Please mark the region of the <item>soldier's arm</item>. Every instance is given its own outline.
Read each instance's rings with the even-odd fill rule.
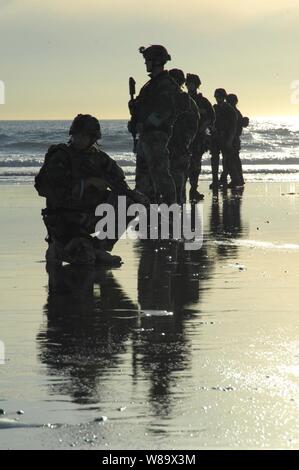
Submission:
[[[109,177],[115,180],[124,180],[125,176],[122,168],[118,165],[116,161],[112,159],[109,155],[102,151],[98,151],[92,155],[89,159],[88,165],[89,169],[89,173],[94,177],[105,179],[105,176]]]
[[[135,98],[131,99],[130,99],[128,103],[128,107],[131,115],[133,118],[136,114],[138,106],[138,97]]]
[[[242,127],[244,128],[249,126],[249,118],[247,117],[243,117],[242,115]]]
[[[229,128],[228,143],[231,144],[237,132],[237,114],[233,108],[231,107],[227,107],[227,115],[229,124]]]
[[[208,127],[212,127],[214,123],[215,115],[214,110],[210,102],[206,99],[204,99],[203,104],[200,109],[201,119],[199,131],[200,133],[205,132]]]
[[[214,109],[212,105],[208,99],[206,99],[207,118],[209,121],[209,126],[213,126],[215,122],[215,113]]]

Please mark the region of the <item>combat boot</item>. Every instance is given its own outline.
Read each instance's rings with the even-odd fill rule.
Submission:
[[[96,249],[95,252],[96,259],[96,263],[100,263],[106,265],[115,266],[119,266],[122,264],[122,260],[120,256],[114,255],[102,249]]]
[[[203,194],[196,190],[198,189],[191,188],[189,194],[189,201],[192,202],[199,202],[199,201],[204,199],[204,194]]]

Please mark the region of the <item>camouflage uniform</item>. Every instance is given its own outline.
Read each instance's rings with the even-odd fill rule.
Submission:
[[[178,203],[183,203],[185,199],[185,185],[190,165],[190,148],[192,148],[194,140],[198,130],[200,119],[197,106],[193,99],[186,92],[182,92],[176,97],[177,109],[179,114],[174,124],[172,134],[168,146],[170,153],[170,166],[171,174],[174,180],[176,188],[177,200]]]
[[[218,185],[218,174],[219,168],[220,152],[222,153],[223,161],[223,167],[224,173],[230,175],[233,184],[238,184],[240,180],[239,174],[233,163],[233,152],[232,148],[227,146],[227,142],[230,136],[235,136],[237,129],[237,115],[233,107],[225,102],[221,105],[215,104],[214,109],[216,118],[215,121],[215,128],[212,135],[211,146],[211,160],[212,166],[213,184]]]
[[[95,209],[99,204],[107,202],[117,207],[117,196],[112,192],[108,190],[108,185],[105,181],[105,177],[120,184],[125,184],[125,179],[123,171],[114,161],[95,144],[87,150],[81,152],[75,151],[72,145],[61,144],[50,147],[46,155],[44,164],[36,177],[35,186],[40,196],[46,197],[47,208],[42,211],[43,219],[48,231],[48,243],[54,242],[68,253],[71,259],[75,253],[76,259],[80,261],[80,252],[84,252],[83,258],[92,261],[94,257],[92,247],[100,246],[107,250],[111,250],[116,240],[99,240],[89,235],[95,232],[95,227],[100,218],[95,216]],[[85,178],[96,177],[104,179],[101,189],[91,186],[85,187]],[[73,239],[79,241],[74,246]]]
[[[249,122],[248,118],[242,116],[241,112],[236,108],[235,109],[237,113],[237,131],[235,139],[233,143],[233,147],[234,157],[235,164],[241,178],[241,181],[243,185],[245,183],[243,173],[242,165],[240,157],[241,143],[241,137],[243,130],[243,128],[248,126]]]
[[[244,118],[239,110],[235,106],[234,108],[237,115],[237,129],[235,137],[233,143],[232,147],[233,157],[233,162],[237,171],[239,175],[241,184],[244,184],[244,181],[242,165],[240,157],[241,143],[241,137],[243,128],[248,126],[248,118]],[[225,181],[227,177],[227,172],[223,172],[221,176],[221,180]]]
[[[205,131],[214,124],[215,115],[213,107],[208,99],[204,97],[201,93],[196,93],[191,95],[193,99],[197,105],[199,112],[200,116],[199,129],[197,134],[193,142],[191,149],[191,162],[189,172],[189,178],[191,189],[190,191],[191,195],[197,191],[198,181],[199,176],[201,172],[202,158],[203,154],[209,150],[210,145],[210,141]]]
[[[170,78],[167,71],[163,71],[158,75],[150,80],[144,85],[134,103],[134,108],[132,117],[137,129],[139,132],[139,137],[137,147],[136,172],[136,189],[142,192],[149,197],[151,201],[159,201],[161,194],[164,202],[171,204],[176,201],[175,185],[170,173],[168,143],[172,130],[172,126],[176,118],[175,98],[178,88],[174,81]]]

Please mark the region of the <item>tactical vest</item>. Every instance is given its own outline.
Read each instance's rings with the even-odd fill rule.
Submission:
[[[180,91],[176,97],[176,107],[177,117],[173,127],[173,131],[170,143],[170,149],[174,151],[176,147],[181,152],[183,148],[187,150],[195,138],[198,130],[199,120],[199,115],[196,103],[194,101],[187,93]]]
[[[135,117],[136,122],[141,123],[149,128],[146,124],[147,119],[149,115],[158,110],[163,113],[163,111],[169,111],[169,115],[164,120],[159,129],[168,132],[176,118],[176,97],[178,86],[170,76],[166,70],[158,76],[149,80],[141,89],[139,95],[136,99],[136,105],[134,119]],[[167,101],[167,109],[161,109],[161,102],[160,100],[161,94],[165,96]]]

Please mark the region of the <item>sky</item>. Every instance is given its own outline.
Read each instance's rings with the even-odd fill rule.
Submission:
[[[167,64],[168,68],[176,67],[200,75],[202,82],[202,93],[213,101],[213,92],[218,86],[239,95],[239,107],[244,114],[251,116],[296,115],[299,110],[299,67],[298,53],[299,35],[299,0],[252,0],[248,2],[237,0],[190,0],[183,2],[171,0],[0,0],[0,80],[5,84],[5,104],[0,104],[0,119],[71,119],[78,113],[91,113],[102,119],[128,118],[128,78],[133,75],[137,83],[137,90],[148,80],[143,59],[137,48],[154,44],[163,44],[172,56],[172,61]]]

